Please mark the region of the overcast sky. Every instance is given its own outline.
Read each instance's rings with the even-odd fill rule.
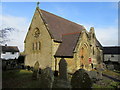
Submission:
[[[116,2],[41,2],[39,6],[42,9],[55,14],[62,17],[77,23],[83,25],[89,32],[90,27],[94,27],[95,29],[96,36],[97,38],[101,43],[104,46],[118,45],[118,3]],[[16,28],[16,31],[12,32],[8,37],[9,37],[11,41],[7,42],[8,45],[16,45],[19,47],[20,51],[23,51],[24,49],[24,40],[33,16],[36,6],[36,2],[2,2],[4,3],[0,4],[0,7],[2,7],[2,13],[0,10],[0,16],[2,16],[2,18],[0,18],[0,21],[2,21],[2,27],[11,27]]]

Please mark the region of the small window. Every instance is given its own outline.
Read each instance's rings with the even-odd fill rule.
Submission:
[[[93,56],[94,54],[94,46],[93,48]]]
[[[32,45],[32,50],[34,50],[34,42]]]
[[[11,52],[11,54],[14,54],[14,52]]]
[[[95,36],[95,34],[93,34],[93,39]]]
[[[114,57],[113,53],[111,56],[112,57]]]
[[[39,51],[41,48],[41,44],[42,43],[38,42],[39,48],[38,46]]]
[[[6,52],[3,52],[3,54],[6,54]]]
[[[38,47],[37,42],[36,41],[36,51]]]
[[[36,47],[35,43],[33,43],[34,45],[34,49],[35,51]]]

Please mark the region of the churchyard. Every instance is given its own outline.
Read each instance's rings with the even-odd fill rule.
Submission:
[[[3,69],[2,78],[3,76],[2,84],[2,88],[70,88],[68,89],[75,88],[115,88],[120,88],[120,73],[117,73],[113,71],[108,70],[104,70],[98,71],[100,70],[95,70],[89,71],[89,72],[83,69],[80,69],[76,71],[76,72],[72,74],[68,74],[67,71],[67,64],[63,58],[59,64],[59,75],[57,72],[56,74],[48,67],[44,69],[43,70],[39,69],[39,63],[36,62],[35,66],[33,67],[24,67],[14,69],[4,70]]]

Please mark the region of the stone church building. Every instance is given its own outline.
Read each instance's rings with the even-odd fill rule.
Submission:
[[[36,9],[30,25],[24,42],[24,46],[25,50],[24,49],[25,57],[25,65],[29,65],[29,66],[33,67],[38,60],[40,66],[39,68],[43,69],[47,67],[51,67],[53,71],[54,70],[59,70],[59,62],[61,58],[62,58],[66,59],[68,72],[73,72],[81,68],[83,68],[87,70],[91,70],[91,63],[92,63],[94,67],[95,67],[102,62],[102,47],[100,43],[97,39],[95,35],[95,32],[93,27],[91,27],[89,33],[83,26],[70,21],[63,18],[55,15],[46,11],[39,9],[39,7],[36,8]]]

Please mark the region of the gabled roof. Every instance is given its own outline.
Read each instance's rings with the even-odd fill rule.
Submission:
[[[40,11],[42,14],[42,16],[46,23],[49,29],[48,29],[50,33],[51,35],[52,33],[53,38],[58,41],[62,41],[62,35],[68,33],[80,32],[81,30],[85,29],[83,26],[70,21],[63,18],[55,15],[43,10],[40,10]]]
[[[76,45],[79,37],[80,35],[80,32],[84,29],[86,29],[83,26],[76,23],[70,21],[61,17],[55,15],[46,11],[39,9],[41,13],[41,15],[43,19],[43,21],[47,24],[48,30],[48,31],[54,40],[58,41],[62,41],[62,42],[59,47],[55,55],[55,57],[73,57],[73,52]],[[102,49],[102,46],[98,40],[96,38],[96,46],[97,46],[101,47],[99,48]],[[75,33],[78,32],[79,32],[79,33]],[[67,35],[68,34],[70,35]]]
[[[80,34],[80,32],[76,32],[78,33],[68,34],[63,35],[62,40],[62,42],[59,47],[55,55],[55,57],[67,57],[65,56],[70,57],[72,58],[73,56],[73,52],[77,44]]]
[[[46,11],[42,10],[38,8],[37,9],[39,12],[42,19],[45,24],[48,31],[52,39],[53,39],[55,40],[53,41],[62,42],[59,47],[55,55],[55,57],[73,57],[73,52],[74,50],[80,35],[80,32],[85,29],[83,26],[68,20],[61,17],[55,15]],[[100,46],[101,44],[100,45],[99,41],[97,41],[96,46]]]
[[[1,46],[2,48],[2,52],[19,52],[19,50],[17,46]]]
[[[120,54],[120,46],[109,46],[107,47],[103,47],[103,54]]]

